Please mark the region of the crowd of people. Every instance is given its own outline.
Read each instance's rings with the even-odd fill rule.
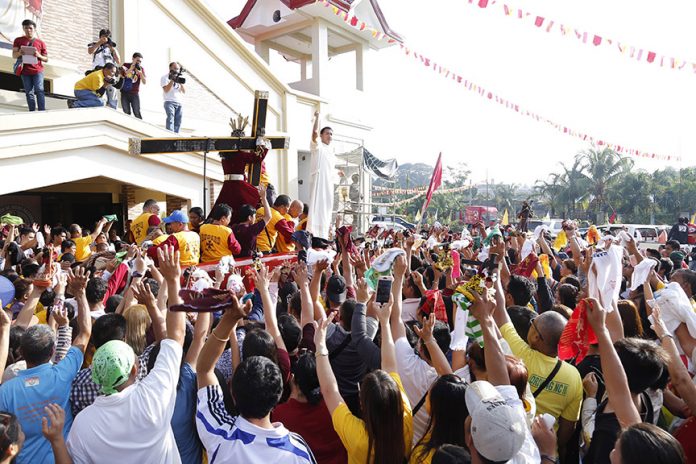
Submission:
[[[0,369],[3,373],[0,389],[0,460],[22,463],[201,462],[366,463],[687,463],[696,391],[691,375],[696,344],[696,273],[688,269],[689,258],[674,240],[658,249],[641,249],[627,233],[603,236],[593,229],[583,238],[572,221],[564,223],[563,237],[552,238],[542,226],[529,233],[511,227],[474,225],[456,234],[438,223],[402,233],[373,227],[362,235],[337,222],[329,242],[294,226],[307,211],[283,194],[272,200],[261,186],[258,211],[249,204],[236,212],[221,203],[205,218],[201,209],[176,210],[161,220],[158,202],[147,201],[121,238],[112,217],[104,217],[88,228],[28,225],[12,215],[0,218],[3,242],[0,257]]]
[[[121,106],[124,113],[142,119],[139,94],[141,85],[147,85],[147,78],[143,64],[143,54],[134,52],[129,62],[123,62],[111,37],[111,30],[102,28],[97,39],[87,45],[87,53],[92,56],[91,68],[86,72],[84,77],[75,83],[74,90],[75,99],[67,99],[68,108],[94,107],[107,106],[117,110],[120,95]],[[47,44],[37,37],[36,25],[34,21],[28,19],[21,22],[24,34],[13,41],[12,56],[15,60],[14,73],[21,77],[29,111],[45,111],[44,70],[44,63],[48,62]],[[160,78],[166,116],[165,125],[168,130],[179,133],[183,114],[182,99],[186,91],[185,83],[186,79],[182,76],[183,69],[176,61],[169,64],[169,72]]]

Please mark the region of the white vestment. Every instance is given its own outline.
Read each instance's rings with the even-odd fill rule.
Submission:
[[[327,145],[320,141],[311,143],[311,161],[309,214],[306,228],[313,236],[328,239],[334,202],[334,187],[339,181],[338,174],[336,170],[336,159],[333,145]]]

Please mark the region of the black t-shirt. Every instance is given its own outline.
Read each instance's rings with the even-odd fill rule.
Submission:
[[[675,224],[670,231],[668,238],[670,240],[677,240],[681,244],[688,244],[688,224]]]

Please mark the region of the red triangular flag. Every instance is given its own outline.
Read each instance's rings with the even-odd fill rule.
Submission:
[[[601,44],[602,38],[599,36],[595,35],[593,39],[593,43],[595,46],[599,46]]]
[[[478,6],[481,8],[486,8],[488,4],[488,0],[479,0]]]
[[[654,52],[648,52],[647,61],[649,63],[653,63],[656,57],[656,53]]]
[[[539,16],[537,16],[535,22],[535,26],[540,27],[541,27],[544,21],[544,18]]]

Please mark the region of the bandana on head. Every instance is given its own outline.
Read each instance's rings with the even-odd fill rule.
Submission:
[[[92,380],[96,383],[101,386],[101,390],[106,396],[117,392],[116,388],[124,383],[128,380],[131,370],[135,362],[135,355],[131,347],[123,341],[117,340],[112,340],[101,346],[95,353],[92,364]]]
[[[22,218],[17,216],[15,216],[8,214],[6,214],[0,217],[0,224],[16,225],[20,225],[24,222]]]

